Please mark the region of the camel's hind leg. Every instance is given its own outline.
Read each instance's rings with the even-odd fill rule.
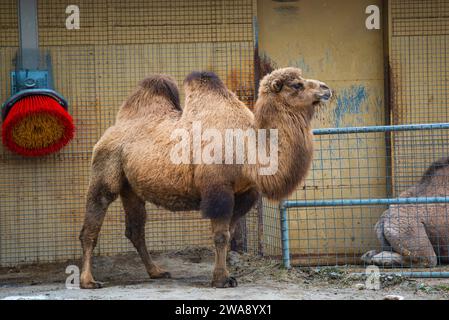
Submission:
[[[140,256],[149,276],[152,278],[170,278],[170,273],[157,266],[152,260],[148,252],[145,239],[145,231],[146,215],[145,202],[138,197],[127,183],[125,183],[120,193],[121,201],[122,201],[126,217],[125,216],[126,230],[126,236],[133,244]]]
[[[97,242],[98,236],[109,204],[117,198],[117,194],[111,192],[109,188],[104,184],[100,182],[91,182],[89,188],[87,196],[86,211],[83,228],[82,228],[79,239],[80,239],[82,245],[83,253],[82,270],[80,278],[80,288],[93,289],[101,287],[99,283],[95,281],[91,273],[92,263],[92,254]]]

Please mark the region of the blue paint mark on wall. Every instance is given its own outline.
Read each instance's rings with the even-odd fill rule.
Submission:
[[[326,64],[330,64],[332,61],[332,53],[330,49],[327,49],[325,55],[325,62]]]
[[[335,125],[339,128],[345,115],[350,114],[360,114],[363,112],[362,107],[363,103],[367,100],[368,96],[367,90],[364,86],[360,85],[352,85],[351,87],[342,89],[337,95],[336,102],[336,107],[334,111]]]
[[[311,68],[310,67],[305,61],[304,57],[302,57],[296,60],[290,60],[288,65],[294,67],[296,67],[302,69],[303,73],[307,73],[311,72]]]
[[[321,72],[322,72],[326,71],[333,62],[332,61],[332,53],[330,49],[327,49],[324,55],[318,60],[319,62],[319,68]]]

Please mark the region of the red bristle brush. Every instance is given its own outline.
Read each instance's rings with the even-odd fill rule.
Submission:
[[[27,95],[9,105],[2,126],[2,140],[4,145],[12,151],[23,156],[32,157],[41,156],[56,152],[65,146],[74,137],[74,127],[72,118],[65,108],[56,99],[49,95],[44,95],[35,94],[33,95]]]

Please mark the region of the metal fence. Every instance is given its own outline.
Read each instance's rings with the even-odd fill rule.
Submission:
[[[387,164],[392,162],[390,150],[381,148],[376,149],[371,147],[375,143],[369,143],[374,139],[393,139],[413,130],[415,137],[421,137],[415,142],[426,141],[421,147],[427,147],[425,159],[417,158],[415,151],[401,155],[414,161],[415,165],[416,178],[410,177],[404,191],[419,183],[421,177],[432,162],[443,156],[447,158],[447,143],[441,144],[441,140],[448,138],[449,123],[425,124],[323,129],[315,130],[317,153],[311,173],[305,183],[302,191],[296,198],[283,201],[279,206],[279,227],[280,245],[284,265],[289,268],[292,264],[304,266],[343,265],[366,265],[371,263],[362,261],[361,256],[371,250],[395,252],[392,248],[383,248],[374,231],[374,226],[383,212],[394,205],[401,205],[406,210],[397,212],[403,215],[398,221],[402,224],[391,237],[396,237],[405,248],[411,235],[416,242],[405,249],[418,252],[421,248],[415,245],[431,240],[439,262],[447,262],[449,258],[449,234],[446,229],[449,224],[449,190],[449,169],[436,171],[438,179],[429,186],[419,187],[416,193],[404,194],[397,197],[391,185],[396,182],[391,169]],[[399,268],[408,268],[400,272],[406,272],[421,267],[410,260],[392,266]],[[394,226],[398,215],[386,216],[385,226],[391,221]],[[429,269],[437,276],[441,276],[441,267]],[[425,231],[417,228],[422,222],[425,218]],[[428,178],[433,177],[435,173],[427,172]],[[440,227],[444,229],[439,233],[434,230]],[[387,261],[380,266],[390,266]]]

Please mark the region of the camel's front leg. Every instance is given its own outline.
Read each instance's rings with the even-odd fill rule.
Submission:
[[[239,251],[243,247],[243,243],[237,243],[242,242],[236,239],[236,235],[235,233],[237,225],[241,218],[247,214],[254,206],[259,198],[259,192],[255,189],[249,189],[249,190],[239,195],[235,195],[234,202],[234,208],[232,217],[230,223],[230,234],[231,238],[230,243],[230,247],[232,251]]]
[[[202,191],[201,208],[203,215],[211,219],[211,223],[216,253],[215,256],[215,265],[212,282],[212,286],[221,288],[228,287],[234,287],[238,285],[234,278],[230,277],[226,267],[226,256],[230,238],[230,223],[232,218],[234,206],[234,196],[232,188],[230,186],[217,184],[219,185],[205,186]]]
[[[236,279],[230,276],[228,271],[226,267],[226,259],[229,242],[230,238],[229,225],[229,220],[212,219],[212,227],[214,239],[215,249],[216,250],[215,257],[215,266],[213,274],[212,285],[214,287],[221,288],[232,287],[236,287],[237,283]]]

